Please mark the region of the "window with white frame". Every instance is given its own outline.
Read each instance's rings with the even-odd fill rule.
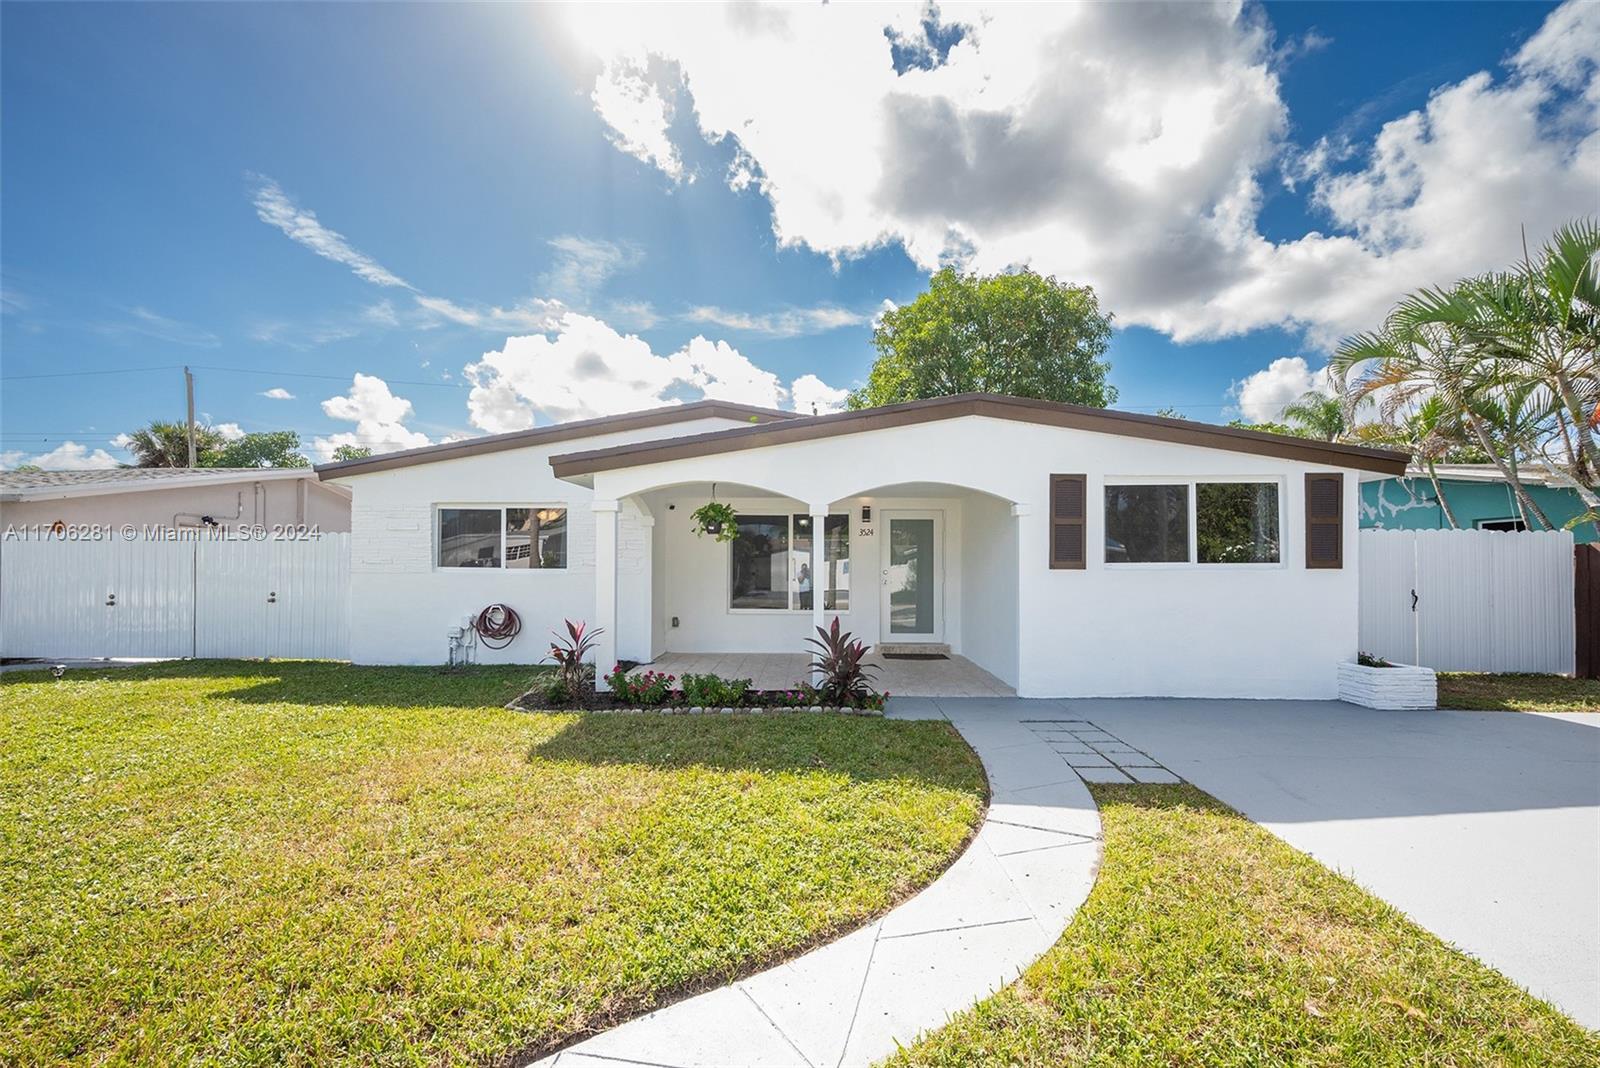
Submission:
[[[1281,562],[1281,510],[1279,482],[1245,480],[1194,481],[1105,485],[1105,559],[1108,564],[1131,563],[1271,564]]]
[[[736,519],[737,535],[729,544],[730,566],[729,608],[735,610],[811,610],[820,589],[826,611],[849,611],[850,580],[849,557],[849,515],[827,515],[823,525],[823,575],[812,575],[813,519],[809,514],[771,515],[741,514]]]
[[[567,566],[567,508],[551,506],[510,506],[506,507],[441,507],[437,509],[437,567],[446,568],[562,569]]]

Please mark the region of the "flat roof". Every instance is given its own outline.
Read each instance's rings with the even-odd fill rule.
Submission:
[[[970,416],[994,418],[1289,459],[1306,463],[1396,475],[1404,474],[1410,454],[1401,451],[1335,443],[1163,417],[986,393],[968,393],[823,416],[804,417],[787,421],[552,456],[553,473],[564,478],[693,457],[725,453]]]
[[[122,467],[101,469],[66,471],[0,471],[0,502],[18,503],[35,500],[52,500],[89,496],[247,482],[305,479],[316,481],[316,473],[311,467],[291,468],[211,468]],[[346,493],[345,487],[328,487]]]

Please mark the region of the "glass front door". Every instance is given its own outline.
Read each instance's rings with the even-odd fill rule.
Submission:
[[[885,515],[886,533],[882,579],[881,639],[885,641],[938,641],[942,633],[941,603],[942,563],[940,558],[941,518],[938,513],[890,513]]]

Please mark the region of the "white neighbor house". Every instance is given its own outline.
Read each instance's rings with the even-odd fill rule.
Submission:
[[[505,651],[480,650],[485,662],[536,662],[564,618],[605,628],[596,662],[655,659],[665,653],[801,653],[811,629],[832,619],[871,644],[945,644],[1027,697],[1114,695],[1315,698],[1335,696],[1337,665],[1357,654],[1359,480],[1403,473],[1406,455],[1155,417],[991,395],[966,395],[810,418],[713,400],[326,465],[318,473],[352,489],[352,659],[359,663],[440,663],[447,657],[447,630],[494,601],[509,604],[524,618],[524,634]],[[714,495],[739,513],[739,536],[732,544],[694,533],[690,514]]]

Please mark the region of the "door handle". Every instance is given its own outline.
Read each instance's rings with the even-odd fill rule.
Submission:
[[[275,591],[270,591],[267,600],[267,604],[272,604],[276,603],[276,596]]]

